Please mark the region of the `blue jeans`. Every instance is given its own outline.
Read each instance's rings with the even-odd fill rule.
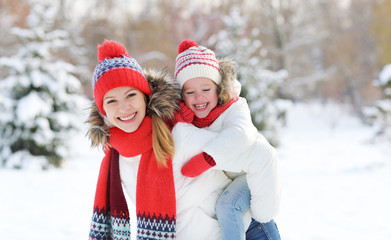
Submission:
[[[245,231],[243,221],[243,212],[247,210],[250,206],[250,200],[251,196],[246,179],[246,175],[241,175],[233,180],[224,191],[216,203],[216,213],[221,231],[223,240],[243,240],[245,236]],[[280,239],[280,237],[276,225],[273,220],[267,223],[261,224],[253,219],[246,233],[246,239],[256,240],[257,239],[261,240],[265,239],[269,240]]]
[[[280,235],[277,226],[273,220],[267,223],[260,223],[253,219],[246,233],[246,240],[281,240]]]

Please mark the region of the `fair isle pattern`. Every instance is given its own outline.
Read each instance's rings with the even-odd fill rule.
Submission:
[[[111,216],[111,239],[114,240],[129,240],[131,239],[130,222],[129,217],[125,216],[125,214],[119,214],[123,216],[122,217],[120,216],[114,217],[116,216]]]
[[[176,239],[176,221],[174,216],[170,218],[167,216],[163,218],[162,216],[157,217],[154,215],[152,216],[144,214],[137,214],[137,240],[172,240]]]
[[[113,59],[106,58],[100,63],[97,66],[94,72],[93,87],[94,89],[98,80],[102,75],[111,70],[118,69],[127,69],[134,70],[140,73],[145,79],[145,77],[141,68],[139,64],[132,58],[122,55],[122,57],[120,58],[111,58]]]
[[[89,240],[131,240],[130,222],[129,218],[126,213],[115,214],[111,215],[110,212],[106,212],[104,209],[100,210],[96,209],[93,214],[93,218],[89,235]],[[110,221],[108,217],[106,216],[110,216]],[[118,216],[112,216],[116,214]]]
[[[93,214],[91,226],[89,236],[89,240],[107,240],[109,239],[109,235],[110,227],[108,221],[107,215],[105,209],[98,209],[96,208],[93,212]]]
[[[185,51],[179,54],[176,59],[175,75],[175,79],[176,79],[178,75],[182,70],[188,66],[195,64],[201,64],[209,66],[219,71],[219,64],[213,52],[210,50],[204,47],[200,46],[196,47],[192,47]]]

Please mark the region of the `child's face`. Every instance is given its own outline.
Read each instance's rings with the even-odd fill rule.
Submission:
[[[183,99],[185,103],[195,114],[199,118],[205,118],[210,113],[213,108],[217,106],[218,100],[217,89],[217,85],[213,81],[208,78],[202,77],[196,77],[198,78],[193,78],[185,82],[182,89],[182,93]]]
[[[145,95],[139,90],[135,88],[129,86],[125,86],[112,89],[105,94],[103,100],[103,108],[110,123],[116,127],[126,132],[133,132],[138,129],[144,118],[146,114],[146,108]]]

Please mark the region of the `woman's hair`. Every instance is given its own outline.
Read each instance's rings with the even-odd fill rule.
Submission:
[[[166,123],[160,116],[149,107],[150,97],[144,94],[144,97],[147,109],[147,115],[151,117],[152,121],[152,143],[153,149],[158,165],[162,166],[167,167],[167,158],[171,158],[174,156],[175,148],[174,141],[171,132]]]
[[[166,124],[161,117],[159,117],[156,113],[152,113],[151,115],[152,121],[152,139],[153,147],[156,158],[159,165],[167,166],[167,158],[172,158],[174,155],[175,150],[174,141],[170,130]]]

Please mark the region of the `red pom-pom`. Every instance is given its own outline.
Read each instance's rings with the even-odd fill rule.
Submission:
[[[178,49],[178,54],[179,54],[185,51],[191,47],[196,47],[199,45],[194,42],[195,41],[189,40],[184,40],[179,44]]]
[[[122,45],[116,42],[112,41],[105,40],[103,44],[104,45],[98,45],[98,57],[97,57],[99,61],[103,61],[106,58],[110,58],[121,57],[121,55],[123,55],[127,56],[128,54],[126,48]]]

